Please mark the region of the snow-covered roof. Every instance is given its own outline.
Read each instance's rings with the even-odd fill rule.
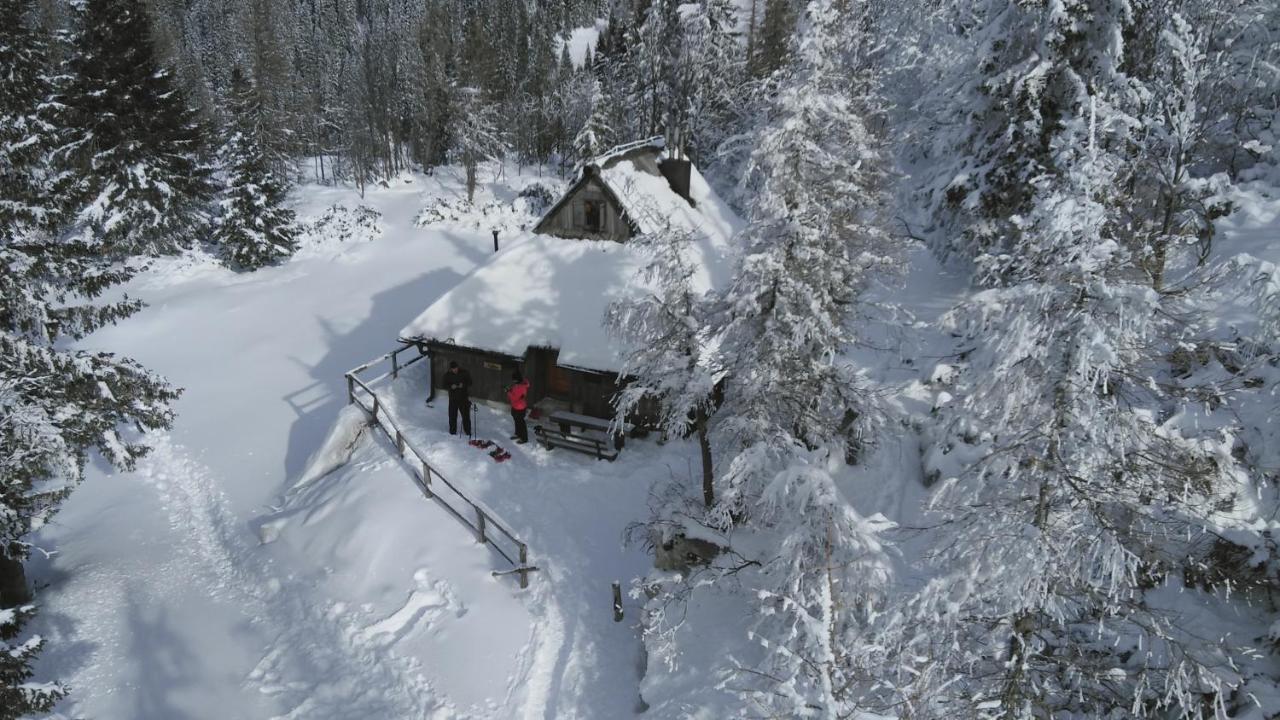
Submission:
[[[630,244],[529,234],[516,240],[452,288],[400,332],[403,339],[449,341],[459,345],[521,357],[530,346],[559,348],[559,364],[596,370],[617,371],[622,367],[618,347],[602,326],[604,312],[609,303],[639,289],[635,278],[647,261],[642,252]],[[673,193],[679,203],[637,205],[638,222],[658,224],[665,219],[692,231],[691,257],[698,269],[692,281],[701,290],[723,287],[729,278],[729,241],[742,222],[714,192],[695,168],[691,171],[690,192],[697,209]],[[611,179],[623,184],[648,184],[650,175],[625,168],[631,163],[621,163]]]
[[[623,213],[640,233],[652,233],[667,225],[701,233],[706,222],[698,200],[700,193],[692,187],[694,181],[691,177],[690,196],[699,207],[695,208],[671,187],[659,166],[668,158],[665,140],[661,135],[647,139],[617,146],[581,166],[569,189],[562,198],[550,207],[534,226],[538,227],[558,212],[562,205],[580,189],[587,174],[596,176],[620,204]],[[691,174],[705,184],[696,169],[692,167]]]

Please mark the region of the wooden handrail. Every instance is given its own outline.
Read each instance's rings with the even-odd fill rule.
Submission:
[[[529,573],[537,569],[528,563],[528,546],[500,521],[492,510],[482,503],[472,499],[435,468],[412,443],[396,421],[394,416],[373,390],[357,375],[389,359],[392,364],[392,370],[369,380],[371,384],[390,376],[397,377],[400,371],[425,357],[420,355],[403,364],[399,364],[398,353],[415,346],[405,343],[400,347],[351,370],[346,373],[349,404],[355,404],[370,416],[371,423],[379,428],[393,443],[402,459],[408,454],[417,460],[417,467],[409,467],[425,497],[436,501],[476,534],[478,542],[489,545],[512,566],[512,570],[494,574],[518,574],[521,588],[528,588]],[[432,489],[432,475],[467,504],[476,520],[473,522]],[[518,561],[495,541],[494,534],[489,530],[496,530],[514,544]],[[357,392],[357,387],[371,398],[371,406],[366,405]]]

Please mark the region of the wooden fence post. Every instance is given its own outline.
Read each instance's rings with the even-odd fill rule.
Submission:
[[[613,609],[613,618],[615,622],[619,622],[624,619],[624,615],[622,603],[620,584],[617,580],[612,583]]]
[[[392,375],[393,379],[398,377],[399,368],[398,355],[399,350],[391,352],[391,357],[393,368]]]
[[[405,453],[405,440],[401,432],[398,428],[396,429],[395,440],[399,455],[403,457]]]
[[[519,562],[520,568],[519,572],[520,582],[520,587],[525,590],[529,585],[528,557],[528,550],[526,544],[520,542],[519,549]]]
[[[373,399],[372,412],[372,417],[374,422],[377,423],[378,421],[379,397],[376,393],[371,393]]]
[[[349,373],[346,375],[348,390],[348,403],[351,404],[355,402],[355,381],[354,376]]]
[[[478,506],[474,506],[476,511],[478,522],[477,526],[478,530],[478,542],[483,543],[487,542],[486,533],[486,517],[484,512]]]
[[[430,480],[431,471],[426,461],[421,461],[425,494],[428,499],[432,498],[433,494],[430,488],[431,486],[431,478]]]

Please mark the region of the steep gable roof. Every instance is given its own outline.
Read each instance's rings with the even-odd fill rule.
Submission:
[[[673,189],[661,169],[661,164],[667,160],[665,140],[660,135],[648,139],[618,146],[580,166],[574,180],[562,197],[547,210],[534,226],[534,232],[540,233],[546,230],[549,222],[593,177],[598,179],[608,200],[614,204],[634,231],[642,233],[654,232],[670,221],[689,230],[697,230],[696,218],[687,211],[693,210],[692,204]]]

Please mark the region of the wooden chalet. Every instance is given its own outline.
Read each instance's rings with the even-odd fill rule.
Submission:
[[[634,235],[671,224],[689,229],[693,235],[701,268],[701,282],[709,289],[727,278],[727,242],[741,221],[723,204],[688,160],[668,157],[661,137],[619,147],[583,166],[567,191],[536,224],[532,234],[516,239],[429,307],[401,332],[401,340],[415,344],[430,357],[433,390],[440,385],[451,361],[471,372],[473,398],[503,403],[513,370],[518,368],[531,382],[529,398],[532,407],[610,418],[622,362],[619,349],[601,326],[607,304],[631,292],[645,259],[626,245]]]

